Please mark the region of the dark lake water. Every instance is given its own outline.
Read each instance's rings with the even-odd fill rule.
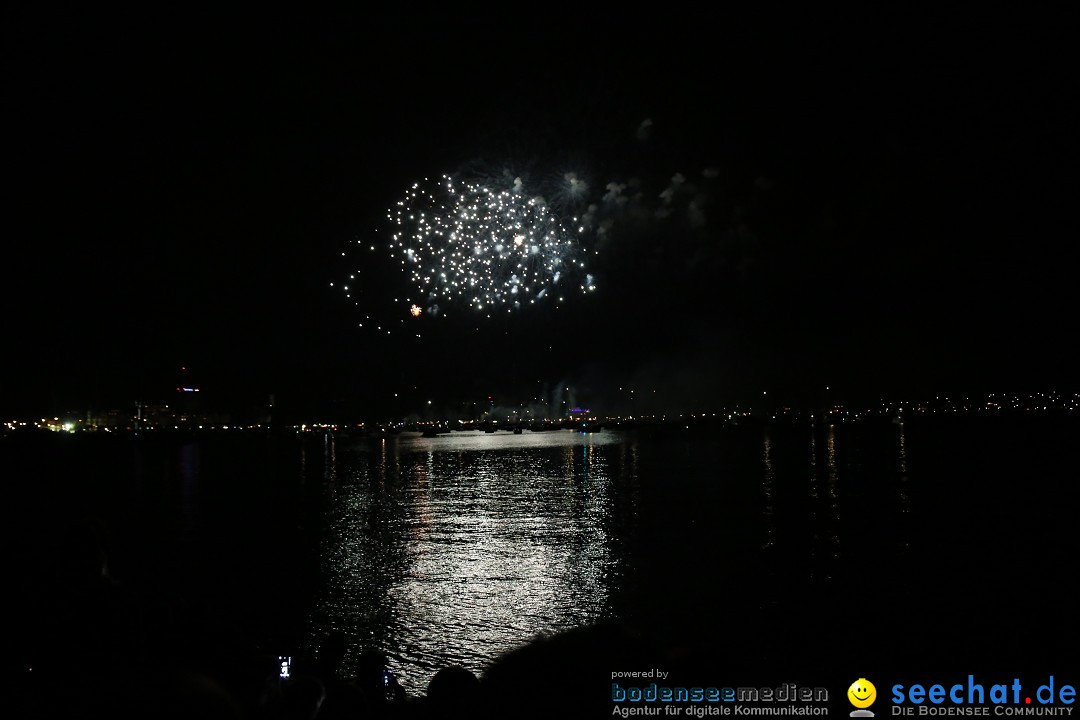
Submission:
[[[1077,473],[1077,423],[1060,420],[927,419],[906,423],[827,426],[502,434],[461,433],[430,439],[407,435],[384,440],[311,435],[273,438],[250,434],[144,438],[77,435],[0,440],[0,469],[11,494],[6,513],[16,536],[13,592],[24,601],[18,649],[43,664],[78,632],[81,596],[67,589],[91,536],[104,547],[116,583],[139,611],[141,645],[150,661],[223,669],[280,653],[310,661],[332,634],[346,640],[346,666],[364,648],[382,649],[406,689],[420,693],[438,668],[457,663],[480,673],[502,654],[541,635],[613,620],[633,630],[667,665],[745,670],[754,666],[862,674],[867,666],[941,663],[956,672],[986,666],[1060,669],[1076,655]]]

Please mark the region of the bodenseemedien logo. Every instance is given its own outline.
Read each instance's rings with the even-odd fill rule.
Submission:
[[[743,716],[828,716],[828,689],[821,687],[801,687],[793,683],[783,683],[779,686],[751,687],[711,686],[707,687],[678,685],[671,681],[667,672],[658,669],[641,672],[616,671],[612,673],[612,680],[628,677],[658,678],[673,684],[651,682],[645,685],[623,685],[618,682],[611,682],[612,715],[623,717],[663,715],[669,717]]]
[[[850,717],[861,718],[874,717],[874,713],[868,709],[874,702],[876,698],[876,688],[871,682],[864,678],[859,678],[848,687],[847,696],[851,704],[857,709],[850,713]]]

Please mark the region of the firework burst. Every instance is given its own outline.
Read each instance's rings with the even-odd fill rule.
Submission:
[[[586,273],[579,236],[585,229],[577,224],[569,231],[542,200],[514,190],[500,190],[443,176],[438,182],[416,183],[387,215],[395,228],[389,249],[418,291],[431,303],[464,304],[478,310],[511,310],[552,297],[559,303],[570,290],[585,293],[594,290],[593,278]]]

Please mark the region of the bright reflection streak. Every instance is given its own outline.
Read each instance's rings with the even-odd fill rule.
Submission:
[[[352,659],[361,649],[378,648],[396,652],[391,663],[405,688],[422,689],[437,669],[453,663],[481,672],[497,655],[524,644],[538,634],[573,628],[610,616],[609,599],[619,574],[612,548],[620,539],[613,537],[611,459],[618,457],[619,434],[584,435],[567,431],[532,435],[461,435],[383,440],[346,450],[338,447],[338,486],[327,488],[326,535],[322,543],[323,585],[311,630],[319,637],[336,631],[346,635]]]

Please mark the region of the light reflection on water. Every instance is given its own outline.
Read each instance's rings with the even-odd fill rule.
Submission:
[[[456,663],[481,674],[497,657],[537,636],[612,618],[667,635],[700,639],[710,626],[694,619],[732,600],[731,586],[760,607],[784,607],[805,590],[836,582],[869,553],[903,553],[910,536],[898,519],[912,507],[904,430],[890,426],[859,436],[828,426],[690,432],[455,434],[428,439],[412,436],[364,440],[325,440],[320,519],[320,579],[309,626],[309,646],[317,648],[333,633],[346,638],[345,672],[361,650],[384,650],[405,689],[420,693],[437,669]],[[723,574],[707,569],[733,563]]]
[[[775,473],[771,454],[772,440],[770,433],[766,431],[763,435],[763,446],[762,461],[763,467],[762,488],[765,500],[763,515],[766,528],[766,536],[763,549],[772,548],[775,542],[776,527],[775,525],[774,488]]]
[[[422,687],[436,669],[453,662],[480,672],[493,658],[537,636],[597,621],[610,615],[609,598],[620,572],[612,548],[620,539],[613,536],[611,459],[626,452],[617,433],[583,435],[567,431],[524,435],[455,435],[429,439],[404,437],[347,445],[332,439],[326,467],[327,497],[324,536],[321,549],[323,583],[313,619],[312,633],[319,638],[335,632],[345,635],[352,653],[372,647],[388,651],[403,686]]]
[[[829,540],[831,548],[831,559],[836,562],[841,556],[839,479],[839,466],[837,458],[837,435],[835,425],[829,424],[826,433],[826,468],[827,476],[826,483],[830,523]]]

